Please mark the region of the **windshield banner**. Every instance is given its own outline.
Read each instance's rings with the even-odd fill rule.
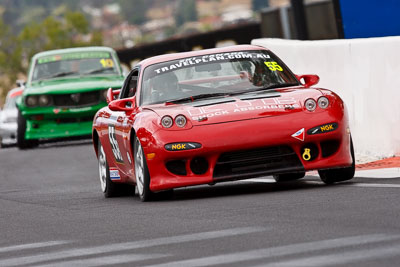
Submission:
[[[223,61],[237,60],[244,59],[268,59],[271,57],[267,54],[262,53],[240,52],[231,52],[227,53],[213,54],[201,56],[182,59],[178,61],[173,62],[169,62],[158,68],[153,71],[157,74],[160,74],[193,65],[205,64],[214,62]]]
[[[80,52],[78,53],[69,53],[54,55],[38,58],[37,63],[40,64],[64,60],[86,59],[95,58],[109,58],[111,57],[110,53],[106,52]]]

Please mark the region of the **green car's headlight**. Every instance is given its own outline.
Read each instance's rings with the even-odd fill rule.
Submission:
[[[37,96],[27,96],[25,100],[26,105],[30,107],[33,107],[38,105],[38,100]]]
[[[50,102],[50,97],[47,95],[43,95],[39,96],[38,102],[40,106],[47,106]]]

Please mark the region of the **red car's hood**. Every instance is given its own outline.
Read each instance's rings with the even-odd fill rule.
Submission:
[[[266,91],[229,97],[208,98],[203,100],[199,100],[192,102],[188,102],[181,104],[164,104],[148,106],[146,107],[154,111],[161,117],[167,115],[174,117],[180,114],[184,115],[191,120],[193,125],[200,125],[222,123],[226,122],[253,119],[259,117],[276,116],[303,111],[303,104],[306,99],[311,98],[316,99],[323,94],[317,89],[305,89],[300,87],[287,89]]]

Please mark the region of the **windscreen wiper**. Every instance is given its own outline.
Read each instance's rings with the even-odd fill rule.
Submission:
[[[260,88],[256,88],[253,90],[246,89],[246,90],[236,92],[226,93],[228,92],[222,93],[213,93],[203,94],[187,97],[182,98],[173,100],[169,100],[165,102],[167,103],[172,103],[176,104],[177,103],[192,102],[201,99],[216,97],[227,96],[231,96],[250,93],[254,92],[261,91],[268,89],[287,87],[298,85],[297,83],[295,84],[276,84],[265,87]]]
[[[262,88],[261,90],[266,89],[270,89],[281,88],[295,86],[299,84],[295,83],[286,83],[288,84],[284,83],[286,84],[275,84],[267,86]]]
[[[42,80],[44,79],[48,79],[67,76],[74,74],[78,74],[78,72],[74,71],[70,71],[68,72],[60,72],[53,75],[42,78]]]
[[[102,68],[89,71],[84,73],[85,74],[91,74],[100,73],[111,70],[115,70],[114,69],[113,67],[108,67],[106,68]]]
[[[297,83],[293,83],[291,84],[275,84],[267,86],[260,87],[248,88],[245,90],[229,93],[229,96],[244,94],[250,94],[252,93],[264,91],[269,89],[273,89],[287,87],[299,85]]]

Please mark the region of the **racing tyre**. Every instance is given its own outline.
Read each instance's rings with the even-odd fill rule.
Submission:
[[[349,167],[335,169],[325,170],[319,170],[318,172],[321,179],[325,184],[332,184],[338,182],[349,180],[353,178],[355,173],[355,160],[353,144],[352,139],[350,139],[350,147],[352,159],[353,161],[351,166]]]
[[[305,172],[302,172],[298,173],[293,173],[281,174],[273,175],[273,179],[274,178],[276,182],[284,182],[297,180],[303,178],[305,176]]]
[[[38,144],[38,140],[29,140],[25,139],[26,125],[26,120],[22,115],[20,111],[18,111],[17,124],[17,145],[19,149],[25,149],[37,147],[39,143]]]
[[[99,174],[101,189],[106,199],[107,198],[114,197],[120,195],[120,191],[119,186],[111,181],[109,168],[105,153],[102,145],[100,141],[98,141],[98,160]]]
[[[136,183],[137,191],[140,199],[142,202],[149,201],[153,198],[153,192],[151,192],[149,187],[150,183],[150,175],[148,169],[147,164],[143,150],[143,149],[139,140],[137,136],[135,139],[134,150],[134,159],[135,167]]]

